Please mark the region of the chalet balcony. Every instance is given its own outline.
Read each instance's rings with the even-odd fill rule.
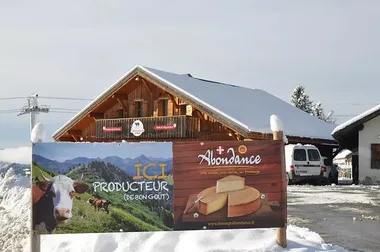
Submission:
[[[171,116],[149,117],[130,118],[108,119],[96,119],[96,138],[101,139],[143,139],[145,140],[154,139],[189,138],[197,138],[199,134],[200,124],[200,118],[183,115],[178,116]],[[136,120],[140,120],[144,130],[142,134],[138,136],[134,135],[131,130]],[[135,125],[135,130],[141,129],[141,125]]]

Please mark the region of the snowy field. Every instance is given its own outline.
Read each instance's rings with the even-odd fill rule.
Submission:
[[[298,186],[289,186],[288,189],[288,205],[293,205],[314,204],[333,204],[350,203],[365,204],[369,204],[373,206],[377,206],[378,204],[375,200],[375,198],[369,196],[364,189],[376,190],[380,190],[380,186],[349,185],[341,186],[337,186],[333,185],[329,186],[314,186],[304,185]],[[289,199],[290,195],[292,199]]]
[[[171,251],[180,252],[192,251],[203,252],[215,252],[282,251],[295,251],[299,252],[308,251],[327,251],[342,252],[348,250],[324,242],[320,235],[305,228],[289,225],[287,230],[288,248],[284,250],[275,243],[275,229],[260,229],[225,231],[198,231],[184,232],[130,233],[79,235],[62,235],[42,236],[41,252],[59,252],[79,251],[88,252],[111,252],[115,251],[158,252],[162,251],[167,252]],[[0,176],[0,251],[6,252],[29,251],[29,226],[30,218],[29,211],[30,183],[28,179],[22,175],[15,173],[13,169],[9,169]],[[325,191],[339,191],[338,187],[325,187],[291,186],[288,194],[297,194],[297,202],[289,202],[289,204],[300,204],[314,199],[316,204],[333,203],[337,201],[349,201],[359,203],[375,203],[369,198],[356,194],[350,197],[350,193],[344,196],[339,194],[321,194]],[[12,158],[11,163],[15,161],[12,153],[7,150],[7,156],[0,150],[0,157]],[[361,187],[346,187],[347,192],[354,191],[359,192]]]

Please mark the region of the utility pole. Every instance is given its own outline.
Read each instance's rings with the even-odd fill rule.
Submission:
[[[31,132],[36,123],[36,114],[37,116],[40,112],[44,113],[48,113],[50,111],[49,110],[48,106],[44,105],[38,105],[38,94],[33,94],[27,97],[27,105],[23,106],[17,116],[25,115],[26,114],[30,114],[30,130]]]

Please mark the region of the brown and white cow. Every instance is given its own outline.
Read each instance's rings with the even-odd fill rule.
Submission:
[[[94,206],[95,210],[96,210],[100,211],[98,210],[102,209],[108,214],[109,212],[108,207],[110,204],[110,202],[109,201],[104,199],[95,198],[93,199],[91,198],[86,202]]]
[[[90,188],[87,184],[79,182],[83,179],[78,180],[74,180],[64,175],[58,175],[50,179],[46,178],[41,172],[42,181],[38,181],[32,188],[33,196],[33,226],[35,230],[40,229],[38,232],[43,232],[52,233],[57,225],[57,222],[66,221],[72,217],[72,213],[73,199],[76,193],[83,194]]]

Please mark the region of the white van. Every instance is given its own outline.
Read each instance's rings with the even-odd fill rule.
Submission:
[[[287,183],[289,184],[300,181],[307,180],[313,180],[319,184],[323,181],[323,175],[325,171],[325,168],[322,164],[322,158],[320,153],[317,147],[313,145],[305,144],[307,145],[297,144],[290,144],[285,146],[285,157],[286,169]]]

